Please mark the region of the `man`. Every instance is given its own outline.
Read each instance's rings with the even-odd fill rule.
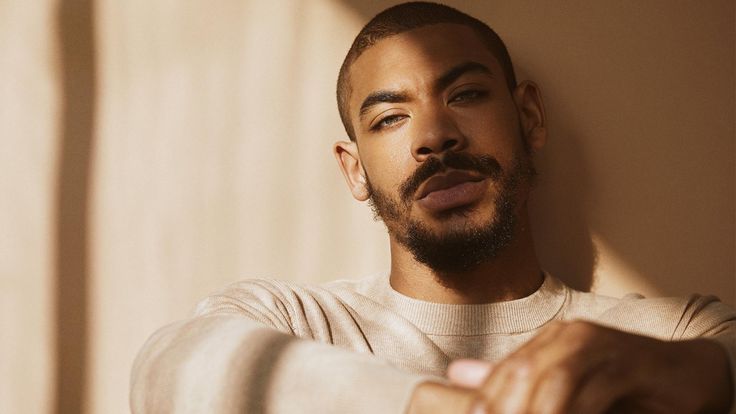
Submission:
[[[532,156],[546,143],[545,114],[539,90],[532,82],[516,82],[511,61],[501,40],[484,23],[448,7],[427,3],[407,3],[383,11],[364,27],[348,53],[338,79],[338,107],[350,140],[334,144],[335,156],[355,199],[369,201],[390,232],[391,274],[357,281],[338,281],[321,287],[252,279],[234,285],[200,303],[195,317],[163,328],[148,341],[134,365],[131,401],[134,412],[412,413],[641,412],[726,412],[733,404],[736,349],[736,313],[711,297],[647,299],[632,295],[620,300],[572,290],[542,270],[535,256],[526,205],[536,175]]]

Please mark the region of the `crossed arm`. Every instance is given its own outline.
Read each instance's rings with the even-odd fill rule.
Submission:
[[[689,302],[670,339],[684,339],[671,342],[630,334],[583,321],[550,323],[534,338],[495,365],[480,361],[456,361],[448,367],[448,380],[400,369],[401,360],[390,363],[373,355],[372,341],[350,351],[330,344],[332,335],[362,335],[362,329],[338,332],[328,318],[307,318],[325,307],[331,308],[334,321],[353,321],[353,314],[330,296],[284,293],[268,283],[250,282],[225,295],[213,296],[198,312],[199,316],[164,327],[150,338],[137,357],[132,373],[131,406],[133,413],[256,413],[405,413],[414,414],[451,413],[598,412],[725,412],[734,405],[733,363],[736,358],[736,312],[710,299]],[[435,344],[412,337],[402,342],[388,335],[381,344],[407,347],[401,357],[424,358],[409,351]],[[380,335],[387,327],[377,325],[373,327]],[[369,321],[384,320],[371,313]]]
[[[214,316],[197,318],[167,327],[152,337],[138,358],[133,373],[131,404],[133,413],[199,412],[242,413],[262,412],[347,413],[404,412],[409,414],[556,413],[650,412],[655,413],[726,412],[733,403],[733,380],[725,348],[709,339],[668,342],[621,332],[586,322],[555,322],[507,358],[494,365],[482,361],[464,360],[453,362],[448,371],[449,384],[400,370],[369,354],[360,354],[291,336],[238,316]]]
[[[498,413],[589,413],[626,412],[669,413],[725,413],[732,405],[734,387],[728,356],[724,348],[714,341],[705,339],[671,342],[626,333],[587,322],[554,322],[542,330],[540,334],[505,359],[496,364],[473,360],[458,360],[449,367],[448,374],[451,384],[424,382],[414,390],[408,414],[459,413],[485,414]]]

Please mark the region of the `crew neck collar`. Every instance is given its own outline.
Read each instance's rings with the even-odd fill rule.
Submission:
[[[569,289],[561,282],[545,272],[542,285],[530,295],[519,299],[485,304],[470,304],[466,305],[433,303],[412,298],[395,291],[390,284],[388,275],[379,276],[374,292],[381,303],[406,319],[428,335],[458,335],[511,334],[530,331],[538,328],[555,317],[560,311],[569,293]]]

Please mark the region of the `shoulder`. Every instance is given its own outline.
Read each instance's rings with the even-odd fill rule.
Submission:
[[[360,292],[371,284],[371,279],[347,280],[340,280],[324,284],[314,284],[264,278],[252,278],[238,281],[228,285],[202,300],[196,307],[195,316],[206,316],[226,314],[243,316],[273,327],[285,332],[302,336],[311,336],[311,331],[315,326],[328,325],[330,320],[346,318],[350,314],[355,303],[360,301],[363,296]]]
[[[670,340],[685,339],[714,334],[726,324],[736,320],[736,314],[733,309],[719,301],[716,296],[695,294],[681,297],[656,297],[648,298],[638,294],[630,294],[620,298],[616,298],[589,292],[582,292],[570,289],[570,298],[565,313],[565,319],[584,319],[634,333]]]

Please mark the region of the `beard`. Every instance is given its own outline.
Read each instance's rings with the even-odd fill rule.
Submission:
[[[374,214],[374,218],[383,220],[390,234],[410,251],[415,259],[438,273],[450,274],[470,271],[495,258],[513,239],[518,221],[516,211],[519,187],[522,182],[530,183],[536,173],[529,157],[517,156],[508,172],[503,170],[497,160],[489,155],[477,156],[465,153],[448,152],[442,159],[433,157],[424,162],[399,188],[399,202],[387,194],[371,186],[370,179],[366,179],[370,196],[369,202]],[[410,208],[413,194],[425,180],[448,168],[478,172],[498,183],[498,194],[493,201],[494,214],[486,222],[475,226],[467,224],[460,228],[454,227],[440,234],[434,232],[419,220],[410,218]],[[469,207],[461,207],[443,212],[437,216],[439,220],[469,213]]]

